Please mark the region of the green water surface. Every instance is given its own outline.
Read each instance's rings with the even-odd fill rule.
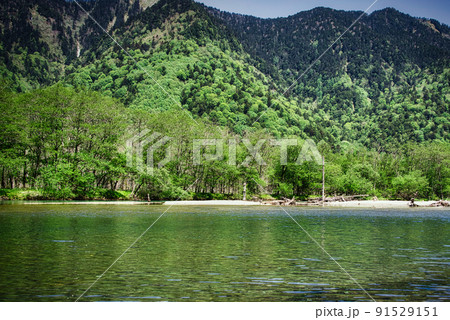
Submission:
[[[378,301],[448,301],[450,296],[449,281],[450,244],[449,233],[450,211],[445,209],[409,209],[401,210],[284,208],[301,226],[296,225],[287,214],[277,207],[172,207],[154,225],[104,276],[100,276],[168,207],[140,205],[89,205],[57,204],[47,205],[8,204],[0,206],[0,301],[74,301],[95,281],[99,279],[79,301],[371,301],[369,295]],[[337,261],[331,260],[326,251]]]

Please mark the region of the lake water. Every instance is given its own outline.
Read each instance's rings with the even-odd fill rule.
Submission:
[[[369,293],[376,301],[450,301],[449,273],[450,251],[449,227],[450,211],[445,209],[414,209],[396,210],[297,208],[285,208],[304,230],[278,207],[172,207],[79,301],[370,301]],[[74,301],[169,207],[140,205],[8,205],[0,205],[0,301]],[[319,246],[323,247],[349,274],[346,274]],[[366,290],[368,295],[350,278],[349,273]]]

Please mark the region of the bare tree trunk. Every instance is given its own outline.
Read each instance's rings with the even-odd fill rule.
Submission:
[[[137,184],[133,183],[132,192],[131,193],[131,197],[134,198],[135,196],[135,189],[136,185]]]
[[[24,188],[26,188],[27,180],[28,171],[27,170],[27,162],[25,158],[23,169],[22,186]],[[28,152],[25,149],[24,156],[26,157]]]
[[[325,200],[325,163],[324,156],[322,156],[322,206],[324,206]]]
[[[6,188],[5,183],[5,179],[4,181],[5,177],[5,169],[3,166],[2,171],[1,186],[2,189],[5,189]]]
[[[247,182],[245,181],[243,185],[243,199],[245,202],[247,195]]]

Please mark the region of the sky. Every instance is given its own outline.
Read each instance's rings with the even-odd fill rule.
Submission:
[[[335,9],[364,11],[376,0],[194,0],[225,11],[251,15],[264,18],[284,17],[320,6],[333,8]],[[400,11],[411,15],[417,17],[433,18],[450,26],[450,0],[380,0],[371,8],[370,12],[388,7],[393,7]]]

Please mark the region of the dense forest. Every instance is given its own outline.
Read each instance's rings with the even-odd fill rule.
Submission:
[[[312,139],[326,159],[326,193],[331,194],[359,194],[396,199],[425,198],[429,199],[448,198],[450,194],[449,89],[450,28],[436,21],[413,18],[391,8],[364,15],[321,59],[316,60],[362,13],[319,8],[280,19],[263,19],[218,11],[189,0],[157,1],[128,0],[73,2],[58,0],[8,1],[0,3],[0,75],[2,79],[0,86],[0,143],[1,197],[32,199],[241,199],[246,184],[247,197],[295,197],[304,199],[321,193],[322,166],[314,161],[295,162],[307,139]],[[173,138],[171,142],[154,156],[160,160],[169,148],[173,154],[169,163],[149,173],[127,165],[126,140],[145,131]],[[224,159],[193,164],[193,143],[194,139],[224,139]],[[280,163],[280,148],[271,147],[269,142],[281,138],[295,139],[298,145],[287,147],[288,164]],[[253,154],[247,144],[257,145],[259,140],[265,142],[258,150],[265,164],[244,160]],[[235,143],[237,166],[230,164],[229,146]]]

